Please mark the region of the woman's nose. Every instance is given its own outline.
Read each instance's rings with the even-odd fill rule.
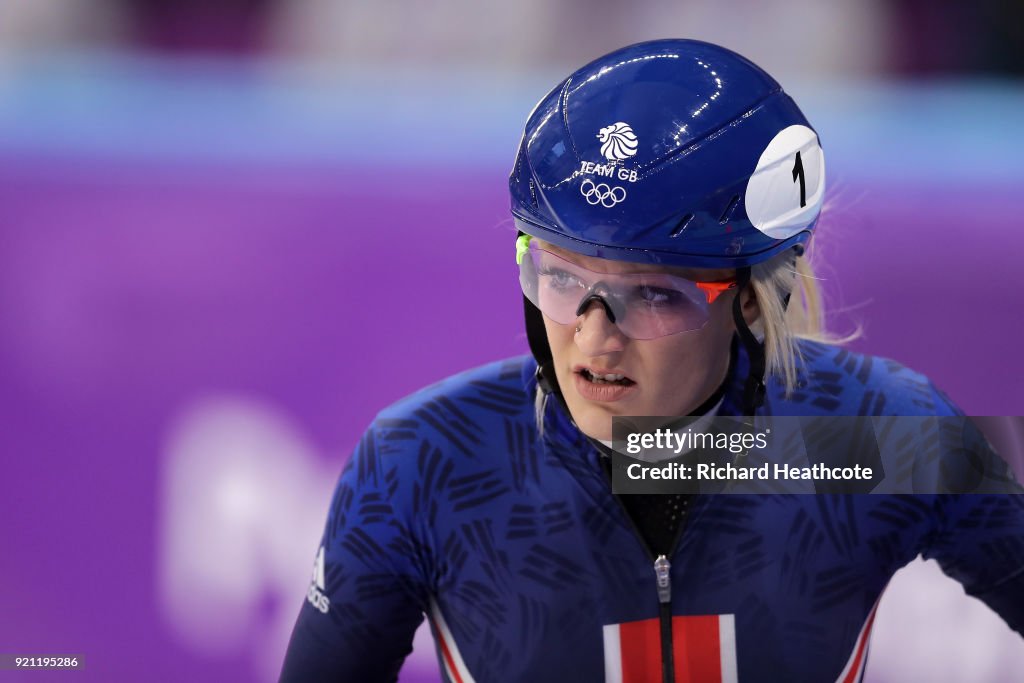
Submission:
[[[601,302],[593,300],[577,319],[576,324],[579,331],[575,333],[574,340],[579,349],[588,357],[594,357],[622,351],[626,342],[626,338],[615,324],[609,320],[605,307]]]

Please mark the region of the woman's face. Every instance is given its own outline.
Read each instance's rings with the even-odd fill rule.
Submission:
[[[730,314],[735,291],[726,291],[709,306],[707,323],[700,329],[652,339],[638,340],[627,337],[608,318],[603,305],[592,303],[574,323],[560,324],[545,316],[544,321],[557,379],[568,407],[577,426],[590,437],[606,441],[612,440],[612,416],[676,416],[691,413],[720,386],[728,369],[731,341],[735,328]],[[538,246],[592,271],[616,274],[635,272],[665,272],[666,268],[582,256],[538,240]],[[683,269],[667,269],[674,275],[701,282],[726,280],[735,277],[733,270]],[[748,288],[742,294],[743,312],[748,325],[758,317],[757,305]],[[629,381],[619,383],[593,382],[587,373],[624,375]]]

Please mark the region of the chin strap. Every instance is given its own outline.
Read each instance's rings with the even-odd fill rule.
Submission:
[[[535,374],[538,385],[545,394],[555,394],[561,397],[561,391],[553,367],[552,355],[548,344],[542,315],[538,308],[524,295],[523,300],[525,324],[530,351],[537,363],[537,369]]]
[[[742,415],[752,417],[763,403],[766,391],[764,378],[766,363],[764,347],[762,343],[758,341],[746,323],[742,313],[741,296],[744,289],[749,285],[751,273],[750,267],[742,267],[737,270],[737,282],[736,293],[732,307],[734,323],[741,341],[744,345],[749,361],[749,372],[743,389],[742,406]]]
[[[568,406],[561,391],[553,365],[552,355],[548,343],[542,313],[524,294],[523,299],[524,313],[528,341],[531,352],[537,363],[535,378],[538,386],[545,395],[554,397],[559,403],[565,415],[575,424]]]

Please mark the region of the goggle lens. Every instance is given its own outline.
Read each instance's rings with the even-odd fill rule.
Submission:
[[[699,283],[666,273],[649,272],[631,273],[610,273],[593,271],[541,248],[531,241],[526,249],[521,249],[517,256],[520,266],[520,281],[524,294],[547,317],[561,324],[572,324],[596,298],[605,305],[607,315],[628,338],[649,339],[701,329],[709,320],[709,306],[722,291],[735,287],[735,283]]]

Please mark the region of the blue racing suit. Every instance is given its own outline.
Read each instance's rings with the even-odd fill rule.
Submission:
[[[394,681],[424,614],[429,620],[446,681],[820,681],[856,681],[863,671],[875,607],[892,574],[919,555],[937,560],[944,571],[997,612],[1014,629],[1024,634],[1024,495],[696,495],[690,503],[684,528],[669,556],[656,561],[611,489],[598,449],[576,428],[560,401],[546,401],[541,436],[535,414],[535,361],[529,356],[493,363],[432,385],[381,412],[365,433],[336,485],[306,601],[302,605],[283,667],[282,681]],[[800,342],[803,358],[799,387],[787,400],[778,381],[770,379],[763,410],[774,415],[956,415],[961,412],[923,376],[895,362],[813,342]],[[741,351],[718,414],[736,415],[747,360]]]

